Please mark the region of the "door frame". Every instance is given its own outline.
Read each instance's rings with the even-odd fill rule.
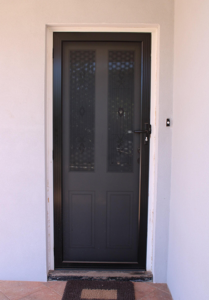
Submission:
[[[48,260],[47,265],[50,270],[54,270],[54,261],[53,246],[54,242],[53,227],[54,220],[53,215],[53,173],[52,166],[53,168],[52,153],[52,119],[52,70],[52,55],[53,33],[56,32],[130,32],[147,32],[151,33],[152,47],[151,51],[152,55],[151,76],[151,110],[150,115],[152,127],[152,136],[150,140],[149,178],[149,188],[148,211],[148,223],[147,221],[148,228],[147,233],[146,270],[152,271],[153,267],[153,248],[154,226],[154,213],[153,215],[156,199],[156,183],[157,179],[156,177],[157,165],[155,160],[157,144],[157,127],[158,95],[159,69],[158,71],[159,55],[159,26],[157,25],[149,26],[151,25],[146,26],[138,24],[133,24],[128,27],[124,25],[111,26],[110,24],[101,26],[94,24],[80,27],[76,25],[62,26],[58,26],[48,25],[46,28],[46,160],[47,164],[46,168],[47,172],[46,176],[47,180],[46,188],[47,208],[47,236]]]

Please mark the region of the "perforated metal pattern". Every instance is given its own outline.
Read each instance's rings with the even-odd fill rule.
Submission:
[[[133,121],[134,99],[134,51],[109,51],[108,90],[108,171],[113,172],[133,172]]]
[[[70,171],[94,171],[94,142],[95,120],[95,51],[91,50],[74,50],[70,52],[70,161],[70,165],[69,167]]]

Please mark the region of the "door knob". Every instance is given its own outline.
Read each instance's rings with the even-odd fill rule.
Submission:
[[[151,133],[151,124],[147,123],[145,123],[145,129],[143,130],[134,130],[134,133],[141,134],[141,133],[145,133],[146,134],[144,142],[144,144],[148,144],[149,136]]]

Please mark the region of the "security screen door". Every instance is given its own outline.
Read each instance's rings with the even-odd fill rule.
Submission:
[[[55,222],[55,227],[60,226],[60,232],[55,228],[55,234],[58,238],[57,251],[59,259],[55,256],[56,267],[83,266],[123,266],[143,268],[142,256],[144,255],[143,235],[147,233],[142,231],[143,226],[141,218],[147,220],[147,211],[142,207],[141,186],[144,177],[147,192],[148,182],[148,171],[149,135],[145,133],[140,134],[134,133],[135,130],[144,129],[142,99],[143,64],[142,57],[142,43],[131,41],[127,42],[119,41],[90,41],[66,41],[61,43],[61,94],[60,121],[61,125],[60,146],[61,205],[55,207],[61,214],[60,224]],[[146,212],[146,216],[142,215],[141,209]],[[144,162],[142,155],[144,151]]]

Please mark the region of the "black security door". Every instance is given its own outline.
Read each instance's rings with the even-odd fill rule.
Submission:
[[[54,34],[54,179],[55,221],[55,264],[56,268],[65,267],[113,267],[122,268],[126,267],[145,269],[146,255],[147,206],[149,146],[149,131],[139,134],[133,131],[149,129],[150,87],[150,34],[144,34]]]

